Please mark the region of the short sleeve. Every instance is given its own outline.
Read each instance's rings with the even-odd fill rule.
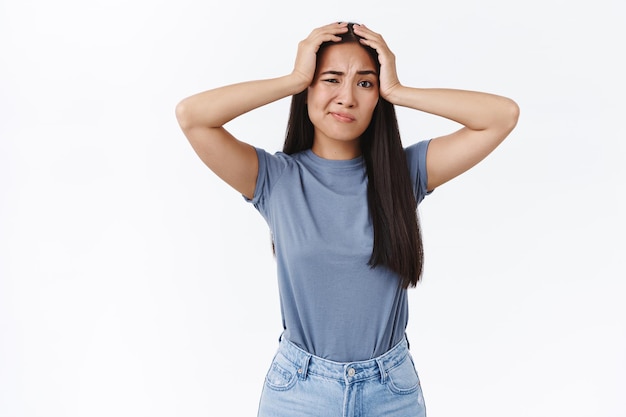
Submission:
[[[243,196],[246,201],[252,203],[259,211],[264,212],[263,207],[265,206],[265,202],[271,194],[272,188],[284,172],[288,162],[289,156],[281,152],[272,155],[261,148],[255,148],[258,160],[258,171],[254,195],[252,199]]]
[[[426,156],[430,140],[431,139],[418,142],[406,148],[405,149],[410,176],[417,204],[419,204],[426,195],[430,194],[427,189],[427,181]]]

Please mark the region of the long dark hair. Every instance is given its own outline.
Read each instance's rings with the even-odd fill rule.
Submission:
[[[361,150],[365,161],[368,178],[368,204],[374,232],[373,250],[368,263],[372,268],[383,265],[399,274],[403,288],[414,287],[420,279],[423,268],[423,247],[417,212],[417,207],[409,174],[405,152],[402,145],[394,105],[381,97],[376,105],[370,124],[360,139]],[[293,154],[313,147],[314,127],[308,115],[307,104],[307,89],[292,96],[291,106],[283,152]],[[353,31],[353,24],[348,24],[348,33],[341,35],[342,39],[339,43],[356,42],[369,53],[379,72],[380,68],[377,52],[373,49],[359,43],[359,38]],[[336,43],[328,42],[321,45],[318,52],[318,61],[325,48]]]

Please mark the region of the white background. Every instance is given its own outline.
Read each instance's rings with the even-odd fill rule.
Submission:
[[[426,250],[426,269],[422,284],[410,292],[411,317],[408,330],[430,416],[626,417],[626,325],[624,243],[625,106],[624,3],[618,0],[578,1],[540,0],[513,2],[491,0],[310,2],[94,0],[1,0],[0,15],[0,417],[10,417],[255,415],[264,375],[276,347],[281,325],[268,229],[260,215],[202,165],[175,123],[174,106],[185,96],[227,83],[283,75],[291,70],[297,44],[315,27],[337,20],[361,21],[383,35],[396,55],[401,82],[416,87],[450,87],[488,91],[514,98],[522,108],[519,124],[508,140],[478,167],[432,193],[420,207]],[[274,152],[282,147],[289,101],[285,99],[246,115],[228,125],[237,137]],[[404,109],[397,110],[405,144],[456,130],[451,122]]]

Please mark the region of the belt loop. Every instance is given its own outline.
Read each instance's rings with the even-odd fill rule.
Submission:
[[[377,358],[376,361],[377,364],[379,369],[380,374],[380,378],[381,384],[385,384],[386,382],[387,377],[387,373],[384,367],[382,360],[379,358]]]
[[[308,372],[308,368],[311,357],[311,355],[306,355],[303,361],[298,370],[298,376],[301,380],[305,380],[307,376]]]

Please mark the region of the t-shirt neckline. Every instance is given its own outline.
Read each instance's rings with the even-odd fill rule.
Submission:
[[[327,168],[342,169],[351,169],[360,168],[363,166],[364,160],[362,155],[352,159],[344,160],[334,160],[323,158],[315,154],[311,149],[307,149],[309,150],[304,151],[304,155],[314,163],[317,165],[322,166]]]

